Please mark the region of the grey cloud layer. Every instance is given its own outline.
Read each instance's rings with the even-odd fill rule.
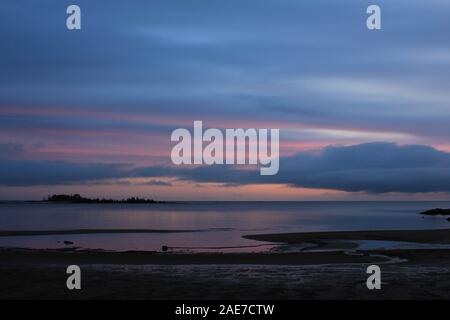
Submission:
[[[65,10],[68,3],[60,0],[3,0],[0,9],[0,110],[14,111],[16,107],[40,108],[47,107],[151,116],[203,119],[207,126],[209,118],[245,121],[283,122],[286,128],[295,129],[302,124],[324,128],[339,128],[367,131],[406,133],[414,143],[447,145],[450,140],[450,8],[448,2],[436,0],[377,0],[383,11],[383,31],[369,33],[365,27],[365,10],[368,3],[358,0],[282,0],[211,0],[205,1],[167,0],[105,1],[77,0],[82,9],[83,31],[69,33],[65,28]],[[172,168],[164,167],[132,168],[132,165],[82,164],[67,162],[26,160],[26,149],[19,144],[0,144],[0,185],[23,186],[83,183],[133,177],[169,177],[198,182],[215,182],[233,185],[253,183],[284,183],[294,186],[380,193],[449,191],[449,154],[423,146],[404,146],[380,143],[343,147],[329,147],[318,155],[306,153],[281,159],[279,175],[270,178],[231,167]],[[92,131],[113,130],[137,133],[143,135],[170,134],[171,126],[75,116],[51,116],[12,112],[7,115],[0,115],[0,127],[9,134],[19,133],[25,146],[47,128],[55,132],[87,130]],[[65,146],[80,145],[86,138],[63,136]],[[396,141],[393,137],[379,138],[373,136],[355,141]],[[92,135],[91,139],[100,146],[105,138]],[[148,184],[162,185],[168,182],[156,180]],[[340,140],[331,135],[319,139]],[[7,137],[2,141],[20,141]],[[301,133],[304,140],[312,138]],[[298,134],[292,140],[301,140]]]
[[[302,153],[281,159],[279,175],[273,176],[260,176],[257,171],[241,170],[233,166],[187,167],[161,167],[157,166],[131,169],[125,165],[86,164],[82,165],[64,162],[41,162],[1,160],[0,171],[0,185],[20,186],[86,183],[95,180],[138,177],[156,178],[169,177],[203,183],[209,182],[236,185],[259,183],[279,183],[299,187],[332,189],[345,191],[377,193],[398,192],[410,193],[423,192],[450,192],[450,154],[425,146],[415,145],[403,146],[387,143],[370,143],[360,145],[337,147],[327,147],[320,154]],[[149,185],[163,185],[157,180]]]
[[[365,11],[367,3],[355,0],[339,1],[216,0],[204,1],[165,0],[145,1],[77,1],[83,11],[83,31],[69,33],[64,26],[65,3],[58,1],[8,0],[2,2],[0,28],[0,70],[0,108],[24,105],[70,107],[165,115],[187,115],[193,118],[225,115],[247,119],[270,119],[294,123],[300,121],[315,125],[349,126],[377,130],[414,132],[420,123],[418,134],[439,140],[443,133],[449,138],[450,104],[450,57],[450,18],[450,7],[442,1],[381,0],[377,2],[383,9],[383,32],[369,33],[365,27]]]

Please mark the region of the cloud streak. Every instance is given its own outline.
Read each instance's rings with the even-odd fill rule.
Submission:
[[[0,160],[0,185],[18,186],[80,184],[97,181],[126,178],[160,178],[167,177],[179,180],[201,183],[218,183],[226,185],[265,184],[286,184],[294,187],[320,189],[331,189],[351,192],[386,193],[394,192],[405,193],[450,192],[450,153],[440,151],[430,147],[418,145],[401,146],[390,143],[369,143],[351,146],[330,146],[318,153],[303,152],[290,157],[281,157],[279,174],[271,177],[260,176],[257,170],[248,170],[247,168],[223,165],[219,166],[183,167],[152,166],[135,168],[122,164],[77,164],[65,162],[40,162]],[[167,186],[175,184],[155,180],[148,185],[157,186]]]
[[[127,167],[122,164],[80,164],[61,161],[39,161],[17,160],[0,160],[0,185],[9,186],[32,186],[53,185],[82,184],[90,181],[125,177],[128,173],[123,170]]]

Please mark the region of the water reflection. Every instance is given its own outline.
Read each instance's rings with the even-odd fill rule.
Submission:
[[[424,218],[417,213],[421,211],[437,207],[450,207],[450,202],[265,202],[191,202],[175,204],[122,205],[40,204],[23,203],[9,204],[0,204],[0,230],[51,230],[74,229],[127,229],[204,230],[200,232],[176,233],[62,235],[22,237],[0,237],[0,246],[6,246],[36,248],[56,248],[65,247],[63,241],[72,241],[76,247],[110,250],[160,250],[162,245],[173,247],[219,247],[248,246],[261,244],[257,241],[242,239],[244,234],[288,232],[393,229],[426,229],[449,228],[450,224],[445,219],[429,217]],[[265,251],[266,247],[224,249],[216,251]]]

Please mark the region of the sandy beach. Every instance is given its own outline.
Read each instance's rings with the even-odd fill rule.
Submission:
[[[415,242],[420,243],[433,243],[446,244],[450,243],[450,229],[441,229],[439,230],[386,230],[368,231],[328,232],[291,233],[275,234],[245,235],[244,238],[261,241],[288,243],[292,244],[312,241],[335,240],[367,240],[390,241]]]
[[[113,252],[72,248],[52,250],[1,248],[0,253],[0,281],[2,285],[0,299],[20,299],[24,298],[55,299],[425,299],[450,299],[450,249],[396,250],[377,250],[365,251],[344,249],[314,252],[220,253]],[[278,234],[264,235],[248,235],[252,239],[290,243],[324,241],[332,245],[334,240],[375,239],[415,242],[440,243],[449,243],[449,230],[380,231]],[[65,289],[66,267],[70,264],[77,264],[83,269],[83,290],[76,292]],[[369,264],[378,264],[382,269],[382,291],[368,291],[365,284],[367,278],[366,269]]]

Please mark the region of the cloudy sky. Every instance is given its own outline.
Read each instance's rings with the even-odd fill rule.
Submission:
[[[77,192],[89,196],[124,197],[134,195],[161,199],[226,200],[345,200],[450,199],[450,2],[430,0],[361,1],[301,0],[181,0],[121,1],[3,0],[0,9],[0,199],[38,199],[55,192]],[[281,128],[280,171],[276,176],[260,176],[257,168],[229,166],[195,167],[173,167],[170,158],[170,134],[176,127],[192,128],[194,120],[202,120],[205,127],[224,128]],[[82,31],[66,30],[66,7],[74,2],[82,8]],[[366,27],[366,7],[376,3],[382,8],[382,31],[369,31]]]

